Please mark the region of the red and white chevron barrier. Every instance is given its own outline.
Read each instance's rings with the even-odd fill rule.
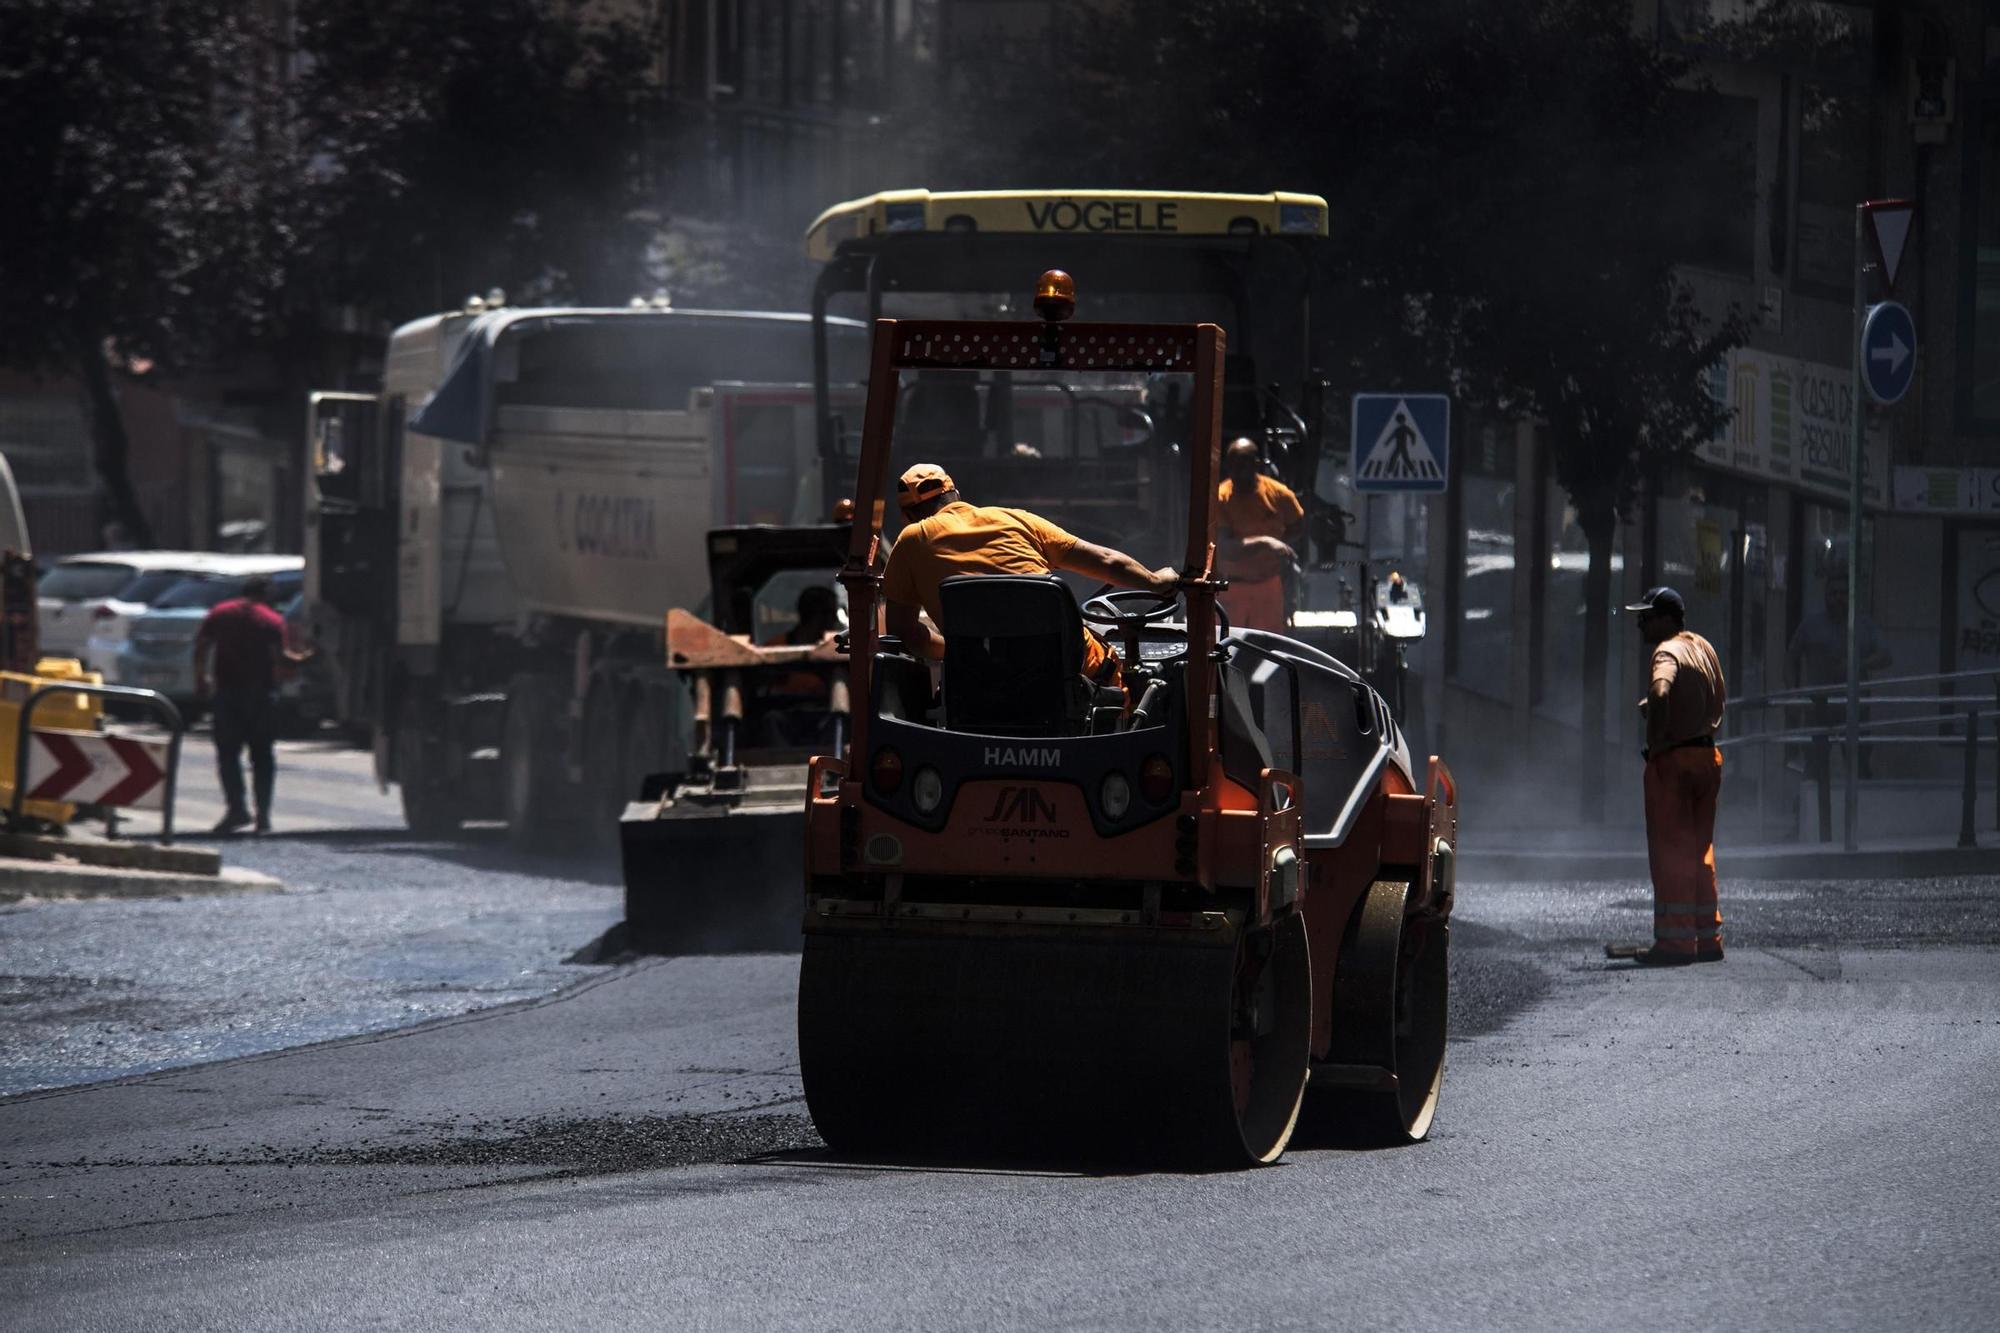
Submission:
[[[159,809],[163,803],[168,747],[164,742],[156,743],[110,734],[43,731],[31,731],[26,795],[29,799],[130,808]]]

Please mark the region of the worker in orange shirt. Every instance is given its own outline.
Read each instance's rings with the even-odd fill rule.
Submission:
[[[1685,628],[1685,603],[1674,589],[1659,586],[1626,610],[1637,613],[1639,631],[1650,652],[1649,686],[1641,705],[1646,727],[1644,798],[1650,868],[1654,891],[1654,943],[1633,955],[1643,966],[1669,966],[1723,959],[1713,837],[1723,760],[1714,742],[1723,719],[1727,693],[1718,657],[1707,639]]]
[[[1231,442],[1222,459],[1223,478],[1218,489],[1221,521],[1217,547],[1217,572],[1231,583],[1220,599],[1232,626],[1284,632],[1288,621],[1284,585],[1285,570],[1297,561],[1297,547],[1303,536],[1304,510],[1293,490],[1261,471],[1259,447],[1247,437]]]
[[[833,589],[823,583],[804,587],[795,602],[796,624],[788,630],[768,637],[759,646],[816,646],[840,630],[838,598]],[[767,692],[772,695],[824,699],[829,693],[830,680],[826,672],[809,664],[798,664],[771,680]]]
[[[1088,542],[1025,510],[975,506],[964,500],[945,469],[928,463],[911,466],[900,477],[896,499],[907,524],[891,549],[883,579],[886,629],[915,657],[943,658],[943,642],[921,619],[920,611],[942,630],[940,585],[948,576],[985,573],[1042,575],[1065,569],[1123,587],[1169,593],[1178,585],[1178,574],[1171,566],[1151,571],[1127,554]],[[1122,685],[1120,665],[1114,651],[1086,627],[1080,671],[1097,685]]]

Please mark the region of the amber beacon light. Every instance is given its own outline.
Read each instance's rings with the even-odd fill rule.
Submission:
[[[1059,322],[1067,319],[1074,313],[1076,300],[1074,282],[1070,275],[1061,270],[1052,269],[1044,272],[1037,284],[1033,301],[1034,307],[1043,318],[1052,322]]]

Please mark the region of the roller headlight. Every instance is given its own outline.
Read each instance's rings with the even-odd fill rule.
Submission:
[[[935,768],[923,765],[914,774],[911,787],[911,799],[917,811],[925,815],[933,814],[941,802],[943,791],[941,777]]]
[[[1123,818],[1129,809],[1131,801],[1131,787],[1124,775],[1115,771],[1105,776],[1100,789],[1100,808],[1108,819],[1115,821]]]

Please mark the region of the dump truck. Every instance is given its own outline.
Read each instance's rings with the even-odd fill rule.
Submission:
[[[814,758],[808,778],[798,1022],[801,1077],[808,1110],[829,1147],[847,1155],[1135,1159],[1150,1164],[1240,1166],[1276,1162],[1304,1118],[1321,1121],[1349,1140],[1408,1144],[1428,1135],[1442,1093],[1457,830],[1456,785],[1439,757],[1419,767],[1383,698],[1354,670],[1296,638],[1227,625],[1213,563],[1227,334],[1214,323],[1067,322],[1076,302],[1055,273],[1042,276],[1041,321],[878,320],[853,492],[857,516],[840,580],[851,600],[846,669],[852,711],[844,745]],[[986,573],[943,580],[940,671],[879,630],[881,519],[890,479],[913,458],[895,430],[905,377],[991,374],[1025,366],[1082,379],[1112,370],[1177,376],[1189,394],[1189,480],[1172,592],[1103,592],[1081,603],[1058,577]],[[1124,687],[1110,690],[1081,676],[1084,624],[1118,647]]]
[[[666,611],[707,612],[706,534],[716,527],[819,524],[830,511],[811,429],[814,331],[802,314],[652,308],[515,308],[472,301],[466,309],[415,320],[389,336],[380,390],[314,392],[308,402],[306,623],[330,669],[338,720],[373,732],[377,777],[399,787],[407,826],[426,835],[448,834],[469,821],[504,820],[515,843],[533,849],[610,841],[623,807],[653,773],[685,771],[693,724],[685,680],[666,663]],[[817,339],[834,403],[855,397],[862,367],[860,326],[842,320]]]

